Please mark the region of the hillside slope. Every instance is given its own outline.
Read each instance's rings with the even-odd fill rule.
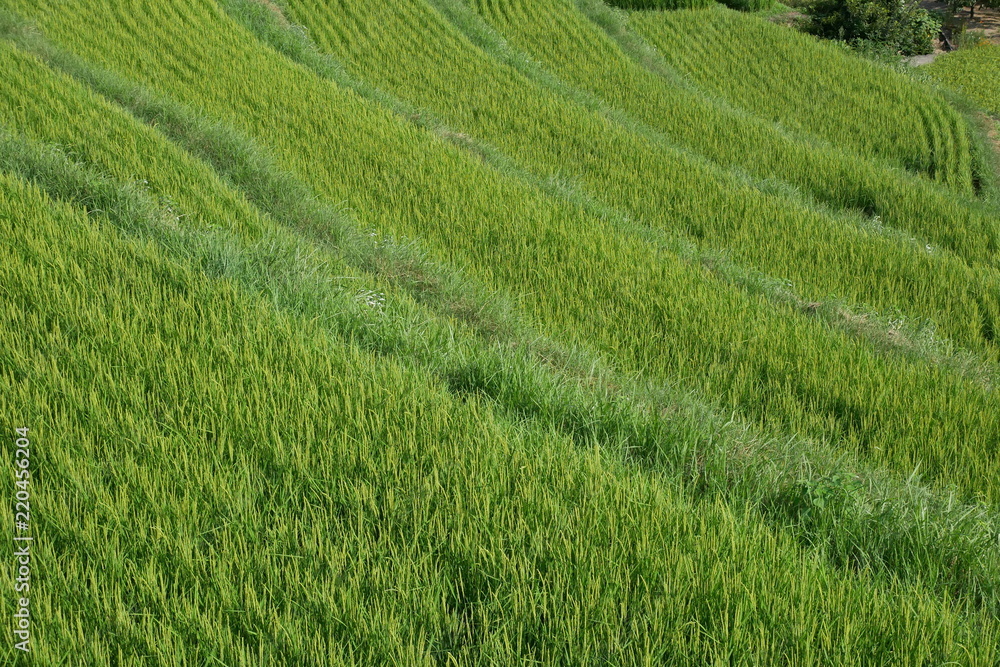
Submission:
[[[0,339],[4,428],[31,426],[36,581],[32,588],[35,662],[54,665],[75,656],[89,664],[291,664],[730,663],[860,664],[993,663],[1000,634],[1000,552],[996,511],[1000,409],[996,394],[1000,301],[995,204],[977,196],[975,143],[966,120],[933,92],[873,69],[865,75],[894,83],[885,118],[923,112],[928,140],[859,144],[816,115],[796,125],[664,68],[675,56],[660,42],[661,62],[643,62],[637,49],[669,15],[622,18],[588,2],[287,2],[3,0],[0,25],[0,222],[4,239],[0,303],[11,326]],[[819,176],[839,164],[846,178],[825,191]],[[704,111],[698,133],[681,114],[685,104]],[[850,202],[870,195],[877,207],[860,214]],[[865,95],[845,80],[841,95],[856,102]]]
[[[661,380],[681,376],[688,385],[761,422],[839,441],[845,449],[869,452],[908,471],[919,465],[927,474],[958,485],[967,496],[994,494],[993,454],[1000,423],[990,384],[898,355],[883,356],[866,343],[834,331],[787,303],[769,304],[766,297],[717,280],[670,249],[677,243],[653,226],[625,234],[619,225],[634,211],[601,219],[582,211],[579,203],[545,196],[529,181],[497,173],[474,155],[451,146],[338,85],[278,59],[220,13],[184,6],[185,21],[156,15],[169,5],[124,18],[111,11],[103,18],[91,7],[74,19],[70,6],[61,5],[58,20],[103,21],[103,36],[136,50],[121,62],[143,80],[207,109],[279,152],[281,163],[332,202],[347,202],[366,228],[423,239],[439,260],[459,263],[491,289],[511,290],[546,331],[572,344],[587,344],[612,357],[618,368]],[[867,302],[932,321],[963,342],[995,358],[993,330],[1000,290],[989,288],[994,275],[950,262],[967,295],[963,300],[932,266],[948,265],[949,253],[934,254],[855,228],[856,242],[826,242],[802,233],[802,216],[787,203],[745,187],[741,193],[788,220],[789,228],[779,235],[772,220],[769,234],[746,228],[726,252],[762,254],[755,240],[801,248],[811,277],[825,287],[802,295],[805,301],[844,298],[831,288],[847,279],[864,291]],[[687,196],[657,194],[642,181],[633,192],[615,187],[623,172],[604,163],[621,153],[594,153],[594,164],[613,182],[601,182],[600,196],[627,196],[669,226],[689,213],[710,221],[724,214],[736,226],[767,218],[719,189],[717,201],[695,179]],[[884,244],[891,256],[859,266],[859,257]],[[138,28],[155,37],[156,49],[124,37]],[[115,53],[110,44],[94,44],[93,57]],[[244,64],[245,70],[213,66],[230,58]],[[563,141],[538,144],[546,152],[564,150]],[[789,274],[793,268],[772,250],[769,256]],[[664,209],[649,210],[647,196],[663,201]],[[894,255],[916,266],[904,275]],[[197,41],[204,57],[192,58],[191,39]],[[645,159],[645,150],[636,146],[632,159]],[[889,391],[904,377],[901,390]],[[938,310],[956,313],[946,319]]]

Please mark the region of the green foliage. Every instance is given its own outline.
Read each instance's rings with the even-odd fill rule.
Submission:
[[[815,529],[814,524],[819,521],[828,520],[835,521],[842,516],[847,508],[857,505],[864,496],[862,483],[859,479],[844,472],[838,471],[828,476],[812,479],[801,480],[782,492],[778,497],[777,504],[783,507],[792,519]]]
[[[909,8],[907,31],[902,34],[902,46],[901,51],[905,54],[929,53],[933,51],[934,43],[940,32],[943,23],[939,18],[924,8]]]
[[[986,36],[984,30],[968,30],[963,22],[954,31],[952,35],[952,41],[956,50],[966,49],[992,45],[992,43]]]
[[[871,42],[884,45],[904,55],[926,54],[932,52],[934,42],[941,28],[941,22],[913,0],[818,0],[809,6],[807,11],[811,18],[810,29],[813,33],[824,38],[842,40],[852,43]]]

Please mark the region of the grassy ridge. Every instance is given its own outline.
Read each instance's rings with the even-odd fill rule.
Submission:
[[[36,617],[47,619],[36,633],[36,661],[57,662],[72,654],[92,664],[221,660],[227,664],[436,663],[449,657],[502,664],[521,658],[577,663],[609,657],[629,665],[665,659],[703,665],[738,653],[764,663],[788,657],[804,664],[882,656],[913,663],[965,657],[992,661],[997,627],[986,615],[964,613],[916,586],[832,571],[789,539],[720,504],[689,505],[659,479],[544,429],[510,426],[472,396],[459,402],[423,374],[361,352],[309,318],[275,312],[272,300],[253,298],[227,278],[213,279],[167,246],[120,237],[105,215],[55,203],[21,180],[0,174],[0,217],[5,243],[1,263],[4,317],[12,324],[0,341],[10,390],[0,397],[3,415],[35,426],[35,502],[46,509],[38,526],[39,587],[32,596]],[[168,215],[162,224],[186,227],[193,244],[210,242],[210,232]]]
[[[120,60],[176,95],[199,102],[274,148],[281,161],[333,200],[346,199],[363,225],[426,238],[439,256],[468,267],[489,286],[518,290],[528,313],[561,339],[594,345],[625,368],[644,369],[654,377],[677,376],[757,419],[828,437],[911,471],[916,462],[936,478],[957,482],[966,492],[993,495],[990,444],[997,430],[995,408],[989,390],[944,370],[880,356],[861,342],[830,333],[796,313],[718,285],[704,273],[568,205],[548,200],[394,118],[256,48],[219,14],[194,14],[183,22],[156,15],[169,7],[163,5],[121,18],[123,28],[148,16],[147,34],[158,34],[156,52]],[[198,39],[203,53],[235,53],[248,70],[228,68],[178,80],[172,58],[191,58],[183,43]],[[81,50],[101,59],[104,49],[83,39]],[[511,220],[524,220],[530,236],[511,228]],[[188,62],[192,68],[219,61],[215,56]],[[349,142],[328,140],[339,135],[354,137]],[[114,35],[112,19],[105,34]],[[712,329],[712,338],[697,333]]]

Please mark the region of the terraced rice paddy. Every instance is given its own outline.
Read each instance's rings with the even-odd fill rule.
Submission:
[[[36,664],[81,660],[89,664],[722,664],[995,663],[1000,632],[997,339],[1000,305],[996,204],[982,196],[985,164],[967,118],[929,87],[728,9],[621,15],[588,0],[333,2],[3,0],[0,4],[0,304],[10,325],[0,337],[0,423],[32,427],[37,576],[31,591]],[[822,60],[825,101],[810,105],[786,53]],[[737,60],[789,102],[753,100]],[[695,17],[708,33],[702,51],[683,48],[676,35]],[[777,57],[749,56],[766,37]]]
[[[862,153],[887,157],[909,167],[946,174],[967,169],[969,141],[961,118],[941,97],[899,75],[853,57],[838,46],[786,30],[761,19],[743,16],[720,9],[632,14],[630,24],[657,49],[667,63],[702,86],[734,104],[782,124],[851,148]],[[695,25],[699,39],[689,38]]]
[[[932,76],[954,89],[965,94],[995,116],[1000,116],[1000,49],[995,46],[981,46],[976,48],[961,50],[938,59],[928,69]]]

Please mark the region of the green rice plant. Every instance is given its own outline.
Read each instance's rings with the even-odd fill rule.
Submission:
[[[1000,48],[991,45],[983,46],[960,50],[941,56],[927,67],[927,71],[936,79],[974,101],[995,116],[1000,117]]]
[[[629,23],[657,49],[667,63],[709,90],[736,105],[795,130],[800,130],[863,153],[890,157],[908,166],[943,175],[956,168],[965,173],[970,169],[970,139],[966,122],[941,96],[909,78],[858,57],[838,45],[783,28],[761,18],[738,14],[721,7],[708,10],[659,14],[632,14]],[[980,174],[980,178],[997,179],[995,174]]]
[[[904,195],[901,191],[863,194],[873,184],[898,190],[897,177],[852,156],[838,156],[811,144],[809,151],[787,145],[790,139],[774,129],[761,128],[760,118],[749,119],[733,111],[720,117],[719,100],[706,100],[703,93],[692,94],[691,84],[679,75],[626,26],[620,13],[609,12],[600,2],[585,0],[576,3],[641,63],[666,79],[670,84],[664,94],[655,94],[665,83],[646,73],[635,74],[616,47],[595,49],[592,43],[602,41],[571,6],[571,2],[547,2],[529,5],[528,13],[559,13],[553,24],[572,25],[551,35],[544,34],[549,23],[524,16],[509,3],[484,5],[482,10],[501,25],[506,37],[515,41],[577,84],[594,90],[655,126],[676,135],[687,133],[684,143],[724,161],[741,160],[752,169],[765,168],[847,207],[856,201],[881,200],[879,213],[889,219],[906,221],[926,215],[941,204],[930,204],[926,195],[914,202],[913,192]],[[716,122],[723,127],[733,126],[730,138],[717,147],[706,143],[705,128]],[[956,187],[968,187],[970,174],[949,169],[939,170],[938,178],[955,179]],[[894,110],[920,118],[909,106],[898,104]],[[941,101],[925,90],[925,101],[940,105]],[[850,176],[850,172],[865,169],[876,170],[869,175]],[[751,137],[761,144],[756,150],[745,146]],[[754,121],[759,126],[748,131],[737,127]],[[437,4],[453,5],[455,0],[438,0]],[[977,170],[973,177],[974,183],[983,180]]]
[[[798,186],[835,207],[862,208],[883,218],[888,224],[922,234],[927,225],[938,226],[943,218],[953,220],[959,226],[995,226],[996,212],[991,209],[970,213],[947,189],[935,188],[921,179],[909,177],[847,151],[835,151],[812,142],[797,141],[780,128],[714,101],[675,73],[618,15],[593,0],[547,0],[540,2],[475,3],[484,17],[500,30],[505,41],[526,49],[532,60],[510,61],[528,72],[536,60],[542,62],[567,81],[590,92],[684,145],[728,166],[746,169],[756,177],[779,178]],[[482,32],[457,0],[435,0],[435,4],[470,35]],[[479,38],[479,45],[503,58],[506,47],[497,39]],[[940,106],[941,101],[926,90],[926,101]],[[720,137],[718,127],[729,135]],[[969,222],[970,215],[980,222]]]
[[[436,321],[420,308],[407,307],[407,297],[396,289],[383,292],[360,276],[344,277],[341,254],[378,268],[386,241],[368,245],[371,258],[365,262],[362,250],[339,241],[337,253],[326,252],[328,237],[316,232],[333,223],[346,236],[341,216],[320,206],[301,206],[311,196],[294,180],[270,166],[256,148],[226,128],[200,120],[189,111],[127,83],[75,63],[62,62],[70,67],[200,154],[264,206],[293,233],[271,229],[261,239],[240,239],[238,230],[186,229],[177,225],[182,215],[129,183],[117,183],[65,158],[58,149],[10,138],[0,141],[0,168],[21,175],[62,200],[85,204],[91,212],[132,236],[153,239],[173,257],[266,298],[278,309],[303,317],[365,349],[432,372],[443,379],[454,393],[486,396],[510,415],[550,426],[584,447],[599,442],[602,448],[677,476],[699,492],[762,508],[775,517],[775,507],[797,508],[796,492],[844,475],[845,457],[825,455],[817,444],[767,440],[716,419],[697,404],[672,392],[644,387],[600,369],[602,363],[523,331],[510,341],[531,354],[512,354],[506,339],[498,349],[464,336],[461,330]],[[831,551],[839,561],[859,563],[906,580],[923,581],[990,610],[998,605],[993,573],[999,565],[991,543],[995,522],[976,509],[941,502],[910,484],[903,488],[876,474],[860,471],[867,486],[852,507],[812,508],[808,523],[795,529],[810,543]],[[101,108],[102,123],[135,128],[124,116],[91,97],[90,103]],[[467,286],[442,295],[442,299],[470,299]],[[426,274],[436,270],[407,261],[406,270]],[[330,290],[330,286],[356,279],[353,290]],[[178,159],[172,168],[184,171],[188,162]],[[77,111],[64,120],[87,117]],[[554,374],[553,359],[564,359]],[[378,313],[374,321],[365,311]]]
[[[765,297],[747,297],[643,238],[583,214],[578,205],[551,199],[521,181],[500,174],[463,151],[340,88],[290,64],[254,42],[222,14],[185,5],[182,22],[171,5],[160,4],[146,13],[108,14],[104,29],[94,33],[67,32],[81,52],[138,77],[235,125],[272,148],[280,162],[333,202],[346,201],[363,226],[426,240],[435,260],[458,262],[491,289],[511,290],[524,314],[565,344],[584,344],[608,356],[617,367],[653,378],[674,378],[756,421],[825,438],[906,471],[918,464],[933,480],[957,483],[965,494],[993,497],[991,444],[998,427],[995,402],[984,387],[945,370],[879,355],[863,341],[832,332],[789,307],[775,308]],[[15,127],[45,128],[24,116],[36,103],[8,107]],[[97,5],[88,6],[86,19],[67,4],[57,21],[101,20]],[[128,41],[126,26],[138,21],[144,35],[156,35],[157,50],[145,51],[149,39]],[[108,60],[99,38],[137,50],[130,56]],[[247,69],[213,67],[222,57],[213,53],[234,53]],[[3,92],[4,100],[33,94],[19,82]],[[206,56],[192,60],[184,42],[195,39]],[[210,67],[211,76],[176,76],[197,67]],[[172,63],[174,58],[186,59],[183,68]]]
[[[438,50],[409,54],[404,42],[394,56],[389,35],[435,19],[435,13],[419,3],[403,3],[391,12],[346,12],[361,22],[354,35],[368,37],[334,42],[342,33],[324,29],[341,16],[315,5],[306,15],[316,39],[329,39],[328,48],[353,61],[360,76],[376,79],[415,104],[428,106],[458,131],[488,140],[529,168],[544,174],[570,176],[596,197],[657,228],[686,233],[708,247],[725,247],[743,264],[792,281],[815,301],[834,294],[877,310],[898,308],[907,313],[899,288],[891,288],[892,276],[864,279],[864,293],[848,284],[887,267],[886,255],[895,253],[876,239],[860,240],[855,222],[832,220],[811,210],[794,208],[783,198],[766,196],[709,164],[665,146],[657,134],[632,132],[611,118],[590,114],[470,49],[455,36]],[[985,212],[951,205],[969,225],[942,226],[940,215],[933,219],[938,232],[923,238],[922,248],[942,242],[949,248],[972,248],[972,237],[983,243],[974,254],[990,258],[997,218]],[[455,68],[478,73],[471,77],[450,76],[433,65],[439,62],[455,63]],[[977,322],[973,339],[948,331],[963,344],[977,346],[979,319],[964,317],[966,323]],[[874,294],[884,287],[893,295],[891,305]],[[953,308],[953,290],[940,298],[943,308]],[[523,91],[517,105],[503,102],[516,90]],[[942,283],[928,272],[925,279],[940,288]],[[496,81],[488,87],[475,84],[482,78]],[[990,275],[993,269],[972,270],[975,275]],[[925,311],[923,315],[947,325],[937,316]],[[440,33],[450,31],[437,17]],[[835,256],[850,249],[851,259]],[[925,296],[912,300],[928,303]],[[384,47],[375,34],[387,40]],[[842,174],[852,171],[845,163]]]
[[[223,661],[231,665],[401,662],[424,665],[449,660],[503,663],[523,659],[581,663],[603,655],[631,665],[657,659],[697,665],[738,654],[763,662],[781,659],[846,661],[857,655],[915,663],[956,659],[995,660],[996,622],[929,595],[923,589],[852,573],[834,574],[788,539],[717,503],[693,506],[656,479],[547,432],[507,424],[477,400],[456,401],[427,378],[339,342],[304,319],[277,315],[268,303],[249,298],[229,285],[166,259],[152,244],[121,239],[78,210],[52,202],[22,181],[0,175],[2,261],[4,329],[4,425],[32,423],[36,503],[45,510],[36,521],[39,586],[32,589],[36,661],[56,662],[71,654],[92,665]],[[2,650],[5,661],[16,660],[9,643]]]
[[[681,141],[696,147],[700,144],[695,130],[718,132],[726,131],[725,124],[750,126],[746,130],[729,129],[732,152],[759,134],[758,142],[789,152],[790,148],[781,149],[781,133],[760,123],[761,119],[735,112],[742,108],[756,114],[759,109],[719,96],[717,88],[698,79],[694,87],[668,53],[659,55],[632,33],[622,14],[608,11],[600,1],[546,0],[540,3],[473,3],[510,39],[578,85],[593,89],[619,105],[628,100],[628,112],[637,114],[644,120],[684,136],[686,119],[691,135]],[[902,158],[899,151],[906,143],[892,143],[892,151],[859,150],[861,146],[796,125],[785,125],[785,129],[807,137],[817,136],[845,149],[857,160],[857,151],[868,157],[888,158],[907,168],[931,174],[961,190],[970,186],[967,132],[964,121],[940,96],[902,76],[870,66],[862,77],[868,89],[878,90],[886,124],[910,126],[911,130],[905,140],[912,147],[911,158]],[[939,122],[955,125],[957,143],[952,149],[959,153],[930,153],[928,144],[919,145],[921,132],[913,133],[912,128],[923,129],[920,107],[944,108],[949,114]],[[727,11],[721,8],[704,12],[708,18],[708,34],[704,37],[696,30],[678,36],[678,42],[669,44],[669,48],[705,54],[705,65],[715,77],[725,79],[727,71],[721,63],[729,56],[722,54],[718,70],[712,60],[711,49],[726,47],[713,44],[713,15]],[[634,72],[616,47],[593,48],[608,38],[598,35],[577,7],[597,22],[618,41],[628,43],[646,65],[654,67],[671,84],[666,95],[655,90],[664,88],[663,81],[649,85],[650,76]],[[763,20],[728,11],[729,24],[719,32],[739,38],[743,21],[753,29]],[[690,12],[683,12],[680,18],[662,18],[660,13],[647,14],[636,13],[636,22],[682,24]],[[614,76],[622,77],[623,85],[616,89],[600,80]],[[860,115],[862,104],[856,99],[847,115]],[[775,80],[767,90],[780,97],[782,89]],[[695,110],[685,111],[682,103],[671,99],[678,96]],[[798,156],[788,161],[799,167],[805,158]],[[717,97],[713,100],[698,90],[698,86]],[[779,169],[783,163],[776,159],[771,169]],[[656,108],[661,112],[658,125],[654,120]],[[726,102],[737,108],[726,114]],[[710,155],[726,147],[704,150]],[[735,49],[743,48],[743,40],[736,40]],[[453,0],[438,0],[437,4],[453,4]],[[813,142],[807,146],[815,152],[819,147]],[[555,25],[563,26],[557,33],[550,29]],[[783,36],[780,27],[773,39]],[[583,43],[591,47],[585,51],[580,48]],[[650,86],[654,92],[643,95]],[[827,163],[836,156],[826,156]],[[762,69],[765,78],[769,69]]]
[[[622,419],[608,408],[564,413],[565,436],[547,422],[511,424],[478,396],[495,394],[503,406],[556,409],[575,402],[523,400],[527,383],[505,382],[483,358],[452,367],[442,383],[406,363],[420,348],[380,346],[377,355],[359,350],[337,334],[345,318],[317,317],[351,307],[348,294],[316,312],[307,305],[323,298],[324,248],[298,249],[200,163],[69,79],[4,46],[2,55],[17,129],[58,141],[74,159],[115,174],[113,182],[87,175],[54,153],[30,159],[5,148],[2,171],[22,172],[77,206],[56,203],[10,174],[0,176],[1,304],[10,327],[0,339],[5,379],[13,390],[0,396],[4,419],[37,422],[42,444],[40,563],[59,563],[42,573],[37,661],[57,662],[72,654],[89,663],[332,664],[541,661],[705,664],[741,656],[754,662],[852,662],[863,656],[912,664],[951,660],[996,661],[997,624],[991,614],[968,610],[922,585],[872,573],[831,571],[821,553],[803,552],[797,540],[761,525],[757,513],[685,500],[662,475],[623,465],[614,452],[580,445],[611,440],[596,427]],[[395,298],[382,309],[355,302],[362,326],[343,337],[360,342],[366,329],[399,337],[414,325],[398,321]],[[472,172],[506,183],[506,204],[533,192],[481,168]],[[322,231],[294,218],[302,209],[274,207],[290,229]],[[258,175],[242,161],[221,172],[234,184]],[[144,216],[167,231],[147,238],[140,232]],[[24,87],[33,100],[21,108],[12,92]],[[171,238],[183,239],[195,254],[179,251]],[[673,438],[649,437],[663,447],[679,445]],[[275,290],[291,269],[295,284]],[[320,289],[298,292],[313,279]]]

